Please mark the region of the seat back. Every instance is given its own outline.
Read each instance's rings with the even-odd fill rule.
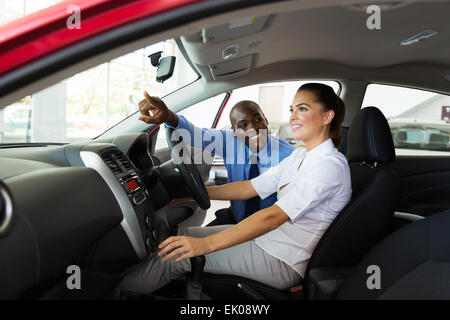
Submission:
[[[375,106],[362,109],[355,117],[348,132],[347,155],[350,167],[352,182],[352,199],[330,225],[317,245],[312,255],[305,273],[304,287],[308,292],[310,285],[309,271],[315,268],[338,268],[356,265],[370,249],[382,239],[390,230],[399,187],[399,181],[398,176],[383,164],[395,161],[395,151],[391,133],[387,121],[381,112]],[[277,299],[291,299],[290,293],[286,291],[280,291],[249,279],[228,275],[205,275],[203,286],[206,293],[214,299],[230,298],[239,299],[251,298],[255,299],[260,294],[262,298]],[[333,296],[339,290],[336,286]]]
[[[374,248],[366,256],[354,269],[351,275],[347,278],[337,296],[338,299],[362,299],[366,300],[375,299],[406,299],[410,300],[415,299],[441,299],[450,300],[450,232],[450,210],[439,214],[414,222],[392,233]],[[371,265],[372,272],[367,271]]]
[[[383,164],[395,161],[395,152],[391,132],[386,119],[376,107],[369,107],[361,110],[354,118],[349,131],[347,157],[349,161],[352,183],[352,199],[330,225],[317,245],[312,255],[305,274],[306,286],[308,286],[308,279],[309,271],[315,268],[338,268],[356,264],[373,246],[386,236],[391,226],[399,187],[399,181],[398,176]]]

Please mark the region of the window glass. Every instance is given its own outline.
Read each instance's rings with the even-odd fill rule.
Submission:
[[[216,115],[223,100],[225,96],[225,93],[216,96],[200,102],[182,110],[176,114],[186,117],[185,118],[196,126],[202,128],[211,128]],[[161,125],[159,131],[155,148],[156,150],[167,147],[166,139],[165,134],[165,126]]]
[[[93,138],[99,135],[131,114],[137,112],[137,104],[143,97],[143,90],[147,90],[150,94],[162,97],[196,80],[198,76],[187,62],[179,51],[174,40],[166,40],[130,53],[82,72],[22,99],[0,110],[0,143],[55,142],[71,142]],[[156,81],[156,68],[151,65],[148,55],[163,50],[163,56],[176,56],[176,62],[173,76],[162,84]]]
[[[397,155],[434,155],[439,154],[450,155],[450,96],[427,91],[394,86],[372,84],[368,86],[362,107],[374,106],[380,109],[386,117],[390,126]]]

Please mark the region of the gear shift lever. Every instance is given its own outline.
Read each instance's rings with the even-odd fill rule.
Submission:
[[[202,293],[202,276],[203,270],[206,260],[205,255],[190,258],[191,266],[191,272],[187,284],[185,299],[188,300],[200,300]]]

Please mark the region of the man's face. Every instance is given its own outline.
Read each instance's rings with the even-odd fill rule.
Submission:
[[[235,136],[245,143],[253,152],[258,152],[266,146],[268,137],[268,122],[261,110],[255,105],[244,105],[238,108],[234,109],[230,115],[230,118]]]

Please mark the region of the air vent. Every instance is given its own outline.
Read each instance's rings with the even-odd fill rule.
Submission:
[[[131,164],[127,158],[125,157],[123,153],[117,150],[106,154],[101,158],[103,158],[105,162],[115,175],[120,175],[118,174],[126,173],[131,170],[133,170],[133,168]]]
[[[117,162],[117,158],[115,154],[114,153],[110,153],[103,156],[103,159],[105,162],[115,175],[121,174],[122,172],[122,171],[118,163]]]
[[[125,167],[127,171],[132,170],[132,167],[129,161],[124,156],[121,152],[120,154],[116,154],[117,158],[117,161]]]

